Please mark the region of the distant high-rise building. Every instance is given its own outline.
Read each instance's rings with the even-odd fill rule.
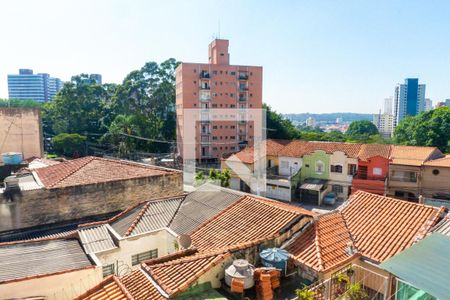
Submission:
[[[208,51],[209,63],[181,63],[176,70],[176,101],[178,153],[183,157],[183,143],[192,141],[186,141],[185,134],[186,125],[183,120],[186,115],[184,109],[201,109],[200,119],[196,127],[198,140],[195,142],[196,160],[216,160],[221,158],[223,154],[236,152],[245,147],[253,145],[254,131],[253,121],[241,120],[226,121],[214,120],[210,115],[210,109],[228,108],[244,113],[249,109],[262,109],[262,67],[254,66],[230,65],[230,56],[228,51],[229,41],[222,39],[215,39],[210,43]]]
[[[99,85],[103,84],[102,83],[102,75],[100,74],[91,74],[90,73],[89,78],[93,80]]]
[[[394,127],[402,120],[409,116],[414,116],[424,111],[425,107],[425,84],[418,84],[419,80],[416,78],[406,78],[404,84],[398,84],[395,90],[394,105]]]
[[[423,110],[428,111],[429,111],[433,109],[432,100],[430,98],[426,98],[425,101],[425,109]]]
[[[392,115],[393,111],[393,97],[387,97],[389,98],[385,98],[384,103],[384,114],[388,114]]]
[[[50,77],[49,74],[43,73],[33,74],[33,70],[29,69],[19,69],[19,74],[8,74],[8,87],[9,99],[36,100],[34,101],[44,102],[52,100],[57,93],[62,87],[61,79]]]
[[[446,105],[446,103],[444,102],[437,102],[435,108],[445,107]]]
[[[387,138],[392,136],[394,127],[394,117],[392,114],[382,113],[384,114],[379,113],[381,114],[375,114],[373,117],[373,122],[374,124],[377,128],[379,132],[382,136]]]
[[[306,124],[306,126],[312,127],[316,127],[316,120],[314,118],[310,117],[308,117],[305,122]]]

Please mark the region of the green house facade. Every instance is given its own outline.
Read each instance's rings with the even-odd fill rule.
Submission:
[[[308,178],[313,178],[327,180],[329,179],[330,163],[330,157],[325,151],[317,150],[309,154],[303,155],[303,165],[301,169],[301,182]]]

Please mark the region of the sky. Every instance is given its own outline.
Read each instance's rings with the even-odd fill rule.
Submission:
[[[0,1],[0,98],[7,98],[7,74],[17,74],[19,68],[28,68],[68,81],[72,75],[83,73],[101,73],[105,82],[120,83],[129,72],[139,68],[149,61],[161,62],[170,57],[187,62],[207,62],[207,46],[214,36],[230,40],[230,59],[232,64],[263,66],[263,100],[281,113],[304,113],[347,112],[376,113],[382,106],[385,98],[393,95],[395,85],[408,77],[418,77],[421,83],[426,83],[426,96],[436,102],[450,97],[450,1],[382,0],[363,1],[325,0],[318,1],[212,0],[203,1],[97,0],[31,1],[17,0],[13,1]]]

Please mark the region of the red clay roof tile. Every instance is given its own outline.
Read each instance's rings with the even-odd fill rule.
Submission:
[[[45,187],[49,189],[100,183],[146,177],[155,176],[171,173],[171,171],[160,168],[122,160],[117,160],[101,158],[91,156],[67,161],[48,167],[36,169],[34,172]]]

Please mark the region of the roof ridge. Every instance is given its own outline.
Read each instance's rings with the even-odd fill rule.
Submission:
[[[147,201],[140,211],[139,212],[133,221],[130,225],[130,226],[125,233],[124,236],[129,236],[137,225],[149,207],[150,205],[150,201]]]
[[[70,176],[84,167],[89,163],[93,161],[93,160],[97,158],[93,156],[89,156],[79,159],[84,161],[83,162],[79,167],[75,168],[70,172],[64,176],[63,176],[58,180],[49,185],[49,187],[52,187],[66,179]],[[75,160],[70,160],[67,162],[72,162]],[[58,166],[60,165],[56,165],[54,166]],[[48,166],[51,167],[53,166]]]
[[[318,221],[319,223],[319,219],[318,219],[313,223],[315,234],[314,244],[316,249],[316,255],[318,260],[319,270],[320,271],[324,269],[324,267],[321,255],[321,250],[319,238],[319,230],[317,224]]]

